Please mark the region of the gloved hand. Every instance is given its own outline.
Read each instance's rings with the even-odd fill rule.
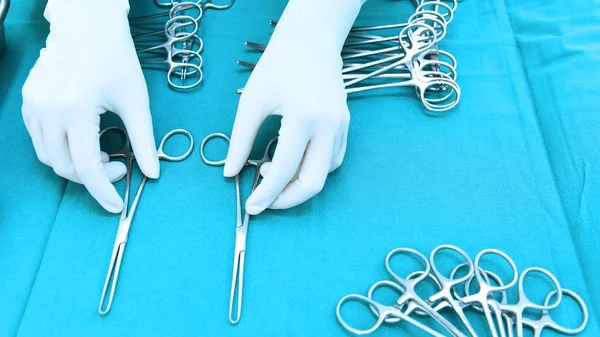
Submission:
[[[260,126],[269,115],[275,114],[283,116],[277,145],[272,163],[263,165],[261,172],[264,178],[246,202],[246,211],[254,216],[267,208],[280,209],[292,207],[309,199],[321,191],[328,174],[340,166],[344,158],[348,128],[350,119],[341,71],[342,65],[340,54],[343,44],[364,0],[290,0],[280,20],[266,49],[250,77],[241,97],[232,133],[230,146],[223,174],[228,177],[235,176],[242,169],[248,157]]]
[[[93,197],[108,211],[118,213],[123,209],[123,201],[111,183],[126,175],[126,166],[119,162],[108,162],[108,156],[100,151],[99,136],[100,115],[107,111],[113,111],[121,117],[128,132],[137,163],[144,174],[150,178],[158,178],[159,167],[152,126],[147,89],[130,32],[127,17],[129,5],[127,0],[96,1],[92,0],[71,1],[67,0],[49,0],[44,15],[50,23],[50,33],[43,49],[23,88],[23,117],[39,160],[52,167],[57,174],[72,181],[84,184]]]

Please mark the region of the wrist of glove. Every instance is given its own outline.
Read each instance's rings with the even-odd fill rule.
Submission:
[[[326,53],[333,52],[340,53],[347,36],[365,0],[290,0],[276,27],[271,40],[273,42],[283,39],[288,41],[307,45],[311,45],[315,48]]]
[[[59,44],[63,48],[71,49],[84,47],[99,50],[115,44],[127,44],[131,42],[131,37],[128,20],[129,6],[128,0],[95,1],[91,0],[72,1],[66,0],[49,0],[45,9],[44,16],[50,24],[50,32],[47,44]]]

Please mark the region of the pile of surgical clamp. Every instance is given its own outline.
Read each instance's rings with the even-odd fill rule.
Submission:
[[[355,334],[368,334],[373,332],[383,324],[409,323],[430,336],[445,336],[416,319],[414,315],[431,317],[453,336],[468,336],[439,313],[448,308],[458,317],[470,336],[479,336],[465,314],[466,309],[483,313],[492,336],[514,336],[515,329],[517,337],[523,336],[524,327],[532,329],[535,336],[541,336],[543,329],[551,329],[564,334],[573,335],[583,331],[588,322],[589,314],[583,299],[575,292],[562,288],[555,276],[543,268],[533,267],[528,268],[519,275],[515,264],[507,254],[495,249],[485,249],[478,254],[473,262],[461,248],[451,245],[441,245],[434,249],[428,259],[418,251],[408,248],[398,248],[391,251],[385,259],[385,267],[392,280],[385,280],[375,283],[369,290],[367,296],[353,294],[343,297],[337,305],[336,314],[339,322],[343,328]],[[575,328],[567,328],[554,321],[550,315],[550,310],[557,308],[565,297],[569,297],[577,303],[583,316],[580,326]],[[357,302],[369,308],[375,321],[374,325],[367,329],[356,329],[345,317],[343,307],[350,302]],[[524,285],[525,278],[533,273],[548,279],[554,287],[547,295],[543,304],[535,303],[527,297]],[[445,250],[459,254],[465,262],[455,267],[448,277],[443,275],[435,264],[434,259],[437,253]],[[401,255],[408,255],[420,261],[424,268],[405,277],[398,275],[394,269],[392,259]],[[508,283],[504,284],[500,275],[481,268],[482,259],[500,258],[509,264],[513,275]],[[415,289],[417,285],[426,280],[433,281],[437,291],[426,299],[421,298]],[[375,300],[375,294],[383,289],[399,294],[393,305],[385,305]],[[518,299],[516,303],[508,303],[507,291],[518,283]],[[459,287],[464,287],[464,295],[459,294]],[[537,312],[537,316],[525,315],[532,311]],[[476,287],[470,287],[473,282]]]
[[[153,68],[157,66],[167,67],[167,79],[169,86],[173,89],[182,91],[192,89],[198,86],[203,78],[202,66],[203,62],[201,54],[203,47],[203,41],[198,34],[199,26],[204,13],[208,9],[222,10],[230,8],[234,4],[235,0],[223,5],[214,5],[211,0],[186,1],[172,0],[164,2],[154,0],[155,4],[162,8],[168,8],[168,11],[156,14],[131,18],[129,20],[136,49],[141,65],[146,68]]]
[[[342,50],[343,67],[342,74],[347,93],[354,93],[370,90],[394,87],[415,87],[417,95],[427,110],[434,114],[445,112],[457,105],[460,99],[460,88],[456,81],[456,60],[453,55],[438,48],[438,44],[446,36],[447,26],[452,20],[457,6],[457,0],[412,0],[416,7],[415,13],[411,15],[406,23],[376,26],[357,26],[352,28]],[[253,49],[264,50],[267,46],[247,41],[245,45]],[[400,29],[400,34],[373,35],[374,31],[387,31]],[[238,64],[245,67],[253,68],[256,63],[239,61]],[[276,26],[276,22],[272,20],[271,25]]]

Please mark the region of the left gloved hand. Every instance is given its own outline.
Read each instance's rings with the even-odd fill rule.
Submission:
[[[283,116],[277,147],[272,162],[263,165],[261,172],[264,179],[246,202],[246,211],[252,215],[260,213],[267,208],[280,209],[292,207],[309,199],[321,191],[328,174],[340,166],[344,158],[348,128],[350,117],[346,102],[346,95],[341,73],[342,63],[339,52],[364,0],[290,0],[275,30],[268,46],[249,79],[241,97],[232,133],[231,142],[223,174],[230,177],[238,174],[245,164],[260,126],[269,115],[274,114]]]
[[[130,32],[127,16],[129,9],[128,0],[114,0],[103,2],[92,0],[48,0],[45,16],[52,25],[45,45],[23,88],[23,118],[39,160],[52,168],[60,176],[75,182],[84,184],[92,196],[107,210],[114,213],[120,213],[125,205],[112,183],[127,174],[125,165],[117,161],[109,162],[108,154],[101,152],[99,139],[100,115],[109,110],[118,114],[126,127],[137,162],[144,175],[150,178],[159,178],[159,165],[153,132],[147,88]]]

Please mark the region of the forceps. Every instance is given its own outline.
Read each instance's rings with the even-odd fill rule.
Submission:
[[[203,10],[208,9],[222,10],[230,8],[235,2],[235,0],[231,0],[227,3],[223,5],[218,5],[214,4],[212,0],[197,0],[195,3],[203,8]],[[179,3],[191,2],[192,1],[178,0],[173,0],[162,2],[159,0],[154,0],[154,3],[159,7],[170,7],[175,5]]]
[[[127,133],[124,129],[117,127],[111,127],[101,131],[100,136],[109,131],[116,131],[121,133],[124,137],[124,143],[122,148],[117,153],[109,154],[109,158],[120,158],[125,159],[125,163],[127,168],[124,207],[120,219],[109,266],[98,309],[100,315],[105,315],[110,311],[118,281],[119,274],[124,253],[128,239],[129,233],[134,216],[146,182],[148,178],[144,175],[138,188],[130,209],[128,209],[132,168],[135,158]],[[163,138],[157,151],[159,160],[175,162],[184,160],[190,155],[193,149],[193,137],[189,132],[183,129],[176,129],[167,133]],[[164,148],[167,141],[170,137],[177,134],[184,134],[190,141],[190,145],[186,152],[179,156],[171,156],[166,154]],[[107,303],[106,300],[110,285],[110,291]]]
[[[140,64],[165,64],[169,66],[167,74],[167,79],[170,86],[175,89],[184,90],[190,89],[195,87],[202,81],[203,75],[201,68],[202,64],[202,58],[196,51],[176,49],[176,44],[188,42],[195,36],[198,28],[198,24],[192,17],[186,16],[178,16],[169,20],[165,25],[164,31],[167,41],[159,45],[137,50],[138,55],[163,49],[167,51],[166,59],[153,61],[140,59]],[[179,76],[181,80],[185,80],[188,76],[197,75],[197,79],[190,84],[175,84],[172,79],[173,75]],[[187,27],[191,25],[193,27],[191,32],[176,32],[177,29]],[[183,62],[177,62],[172,59],[179,56]],[[187,62],[191,59],[197,60],[198,64]],[[193,70],[188,72],[188,67]]]
[[[540,337],[543,330],[547,328],[567,335],[573,335],[581,333],[586,327],[589,317],[589,313],[584,301],[578,294],[570,290],[562,288],[562,294],[565,296],[570,297],[576,301],[582,311],[583,317],[581,324],[576,328],[567,328],[559,324],[551,318],[549,310],[543,310],[542,314],[539,318],[535,319],[524,317],[521,319],[523,324],[534,330],[534,337]],[[547,295],[544,305],[548,305],[551,299],[556,295],[556,290]]]
[[[462,302],[467,305],[475,303],[481,306],[484,313],[493,337],[498,337],[498,333],[495,324],[499,326],[500,336],[506,337],[500,305],[492,296],[494,292],[502,292],[507,290],[517,283],[518,277],[518,272],[515,264],[509,256],[503,252],[496,249],[486,249],[477,254],[474,262],[475,270],[475,278],[479,287],[479,291],[475,294],[469,295],[462,298]],[[479,266],[481,258],[486,255],[497,255],[504,259],[511,267],[513,274],[512,280],[506,285],[501,284],[496,286],[489,284],[485,279]],[[494,323],[491,311],[493,311],[496,321]]]
[[[391,281],[383,280],[374,284],[371,288],[368,296],[353,294],[347,295],[340,300],[336,308],[336,316],[339,322],[346,330],[358,335],[370,334],[376,330],[385,322],[390,320],[399,321],[406,321],[410,323],[433,336],[440,337],[445,337],[442,334],[428,327],[422,323],[410,317],[401,310],[403,303],[398,302],[392,306],[384,305],[372,299],[372,290],[377,288],[388,287],[393,289],[400,293],[404,291],[399,285]],[[377,318],[376,323],[370,328],[362,330],[353,327],[343,318],[341,309],[343,305],[351,301],[357,301],[368,305],[372,312],[374,312]]]
[[[550,292],[545,299],[544,304],[535,308],[527,298],[522,287],[523,277],[530,272],[539,272],[544,274],[549,277],[557,288],[560,286],[552,274],[545,270],[540,268],[530,268],[524,272],[520,279],[519,299],[517,304],[511,305],[507,303],[506,291],[498,292],[501,296],[500,301],[493,299],[498,302],[502,312],[502,317],[506,325],[509,337],[513,337],[513,329],[516,328],[518,336],[522,336],[522,329],[526,326],[532,329],[534,333],[534,337],[541,337],[542,330],[547,329],[554,330],[563,334],[572,335],[578,334],[584,330],[587,324],[589,317],[589,313],[586,305],[582,298],[575,292],[564,288],[556,289]],[[583,316],[581,324],[575,328],[568,328],[559,324],[551,318],[549,311],[557,306],[560,301],[557,297],[553,305],[549,302],[561,292],[561,297],[571,297],[577,303],[581,310]],[[500,277],[489,271],[480,270],[485,282],[489,284],[488,277],[502,287],[502,281]],[[536,309],[541,311],[541,316],[535,319],[523,316],[524,309]],[[471,277],[465,284],[465,293],[468,297],[471,281],[475,278]],[[471,306],[476,310],[480,312],[485,311],[478,305],[476,304]],[[452,276],[459,269],[464,267],[464,265],[460,265],[453,271]],[[454,294],[457,299],[462,300],[455,292]],[[443,308],[436,307],[435,309],[438,310]]]
[[[433,330],[414,323],[414,320],[400,310],[403,306],[412,304],[433,318],[455,337],[467,337],[429,305],[430,304],[420,298],[416,292],[415,287],[421,282],[428,277],[431,270],[431,266],[426,257],[416,250],[409,248],[398,248],[393,250],[386,256],[385,263],[385,267],[393,282],[385,280],[375,283],[371,288],[367,297],[355,294],[344,297],[338,304],[336,314],[340,323],[348,330],[356,334],[366,334],[372,332],[388,319],[395,320],[406,320],[429,333],[435,336],[444,336]],[[365,330],[356,329],[350,326],[343,318],[341,314],[341,309],[342,305],[350,301],[357,301],[369,305],[371,309],[375,310],[378,319],[374,326]],[[404,278],[397,275],[392,269],[390,265],[390,261],[392,257],[400,254],[407,255],[411,255],[417,257],[425,267],[421,274],[413,278]],[[393,288],[402,294],[398,299],[394,306],[385,306],[378,303],[372,299],[373,293],[382,287]]]
[[[242,211],[243,205],[241,201],[240,183],[239,174],[235,176],[236,198],[236,235],[232,279],[229,308],[229,320],[231,324],[237,324],[241,318],[243,278],[247,235],[250,215],[246,212],[242,222]],[[248,159],[246,165],[255,167],[256,169],[252,186],[251,193],[255,190],[258,184],[260,176],[260,170],[263,164],[271,161],[270,148],[277,140],[277,136],[270,140],[265,149],[263,157],[256,160],[252,159]],[[214,166],[220,166],[225,164],[226,159],[215,161],[209,160],[205,155],[204,150],[206,145],[211,139],[218,138],[222,139],[229,144],[229,137],[221,133],[214,133],[207,136],[202,142],[200,148],[200,154],[202,159],[207,165]],[[234,319],[234,311],[233,306],[236,296],[236,286],[237,288],[237,314]]]
[[[532,309],[539,310],[541,311],[554,309],[559,305],[562,299],[562,289],[559,282],[553,274],[543,268],[533,267],[528,268],[520,275],[518,283],[518,298],[517,303],[509,304],[500,303],[498,306],[502,312],[510,315],[514,320],[514,324],[517,330],[517,337],[523,337],[523,315],[525,310]],[[525,277],[530,273],[538,273],[543,274],[551,280],[555,288],[552,293],[554,296],[550,296],[543,305],[533,303],[526,295],[523,284]],[[548,301],[555,296],[556,300],[553,304],[549,304]],[[511,329],[510,325],[508,328]]]
[[[429,297],[430,303],[434,303],[441,301],[450,306],[459,317],[463,324],[472,336],[478,336],[466,317],[463,310],[462,303],[454,298],[452,291],[454,287],[465,282],[473,276],[474,272],[474,265],[467,253],[458,247],[456,246],[446,244],[437,247],[432,251],[429,258],[429,262],[434,275],[440,286],[440,290],[435,294]],[[448,278],[443,275],[438,269],[435,263],[435,254],[442,250],[450,250],[458,253],[461,257],[465,259],[468,270],[464,277],[456,278],[452,275]]]
[[[165,23],[164,29],[134,35],[137,53],[141,64],[155,64],[142,58],[143,53],[159,54],[164,51],[167,56],[167,63],[169,60],[169,56],[181,56],[181,63],[186,64],[196,59],[199,67],[202,65],[202,57],[199,55],[203,48],[203,40],[196,34],[199,23],[189,16],[175,16]],[[154,45],[143,44],[140,39],[160,35],[170,40]],[[188,75],[194,75],[196,70],[187,71],[187,66],[180,71],[173,72],[175,75],[182,76],[182,80]],[[155,63],[162,63],[166,60],[160,60]],[[191,31],[187,31],[189,27],[193,27]]]
[[[375,71],[360,77],[351,81],[345,82],[345,86],[350,86],[359,82],[387,71],[409,63],[416,58],[431,48],[437,40],[435,31],[427,24],[417,22],[406,27],[402,30],[397,38],[403,47],[404,53],[378,60],[366,63],[356,67],[345,68],[341,73],[346,73],[390,62],[392,63]],[[426,40],[421,39],[417,40],[415,34],[420,37]],[[430,33],[423,36],[421,33],[423,32]],[[412,31],[413,28],[418,30]],[[404,40],[408,37],[408,41]]]

